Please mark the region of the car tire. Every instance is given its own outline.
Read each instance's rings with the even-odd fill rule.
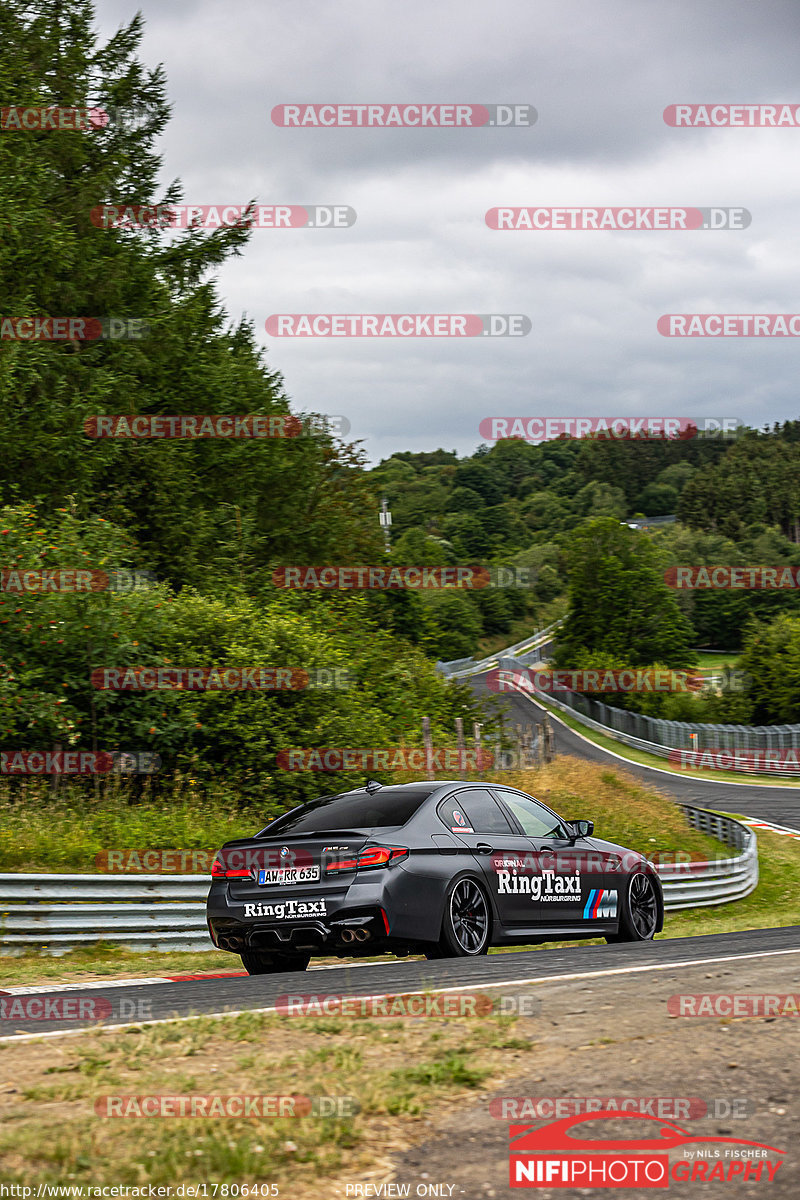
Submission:
[[[491,938],[491,911],[489,901],[482,887],[473,877],[465,876],[455,881],[447,890],[440,939],[431,952],[426,952],[426,958],[476,957],[487,953]]]
[[[627,879],[620,912],[618,932],[612,935],[606,935],[606,941],[610,943],[632,942],[653,940],[658,920],[659,909],[656,886],[649,875],[640,871],[635,871]]]
[[[255,975],[275,973],[290,971],[304,971],[308,966],[311,955],[306,953],[284,954],[273,954],[255,951],[243,951],[240,956],[243,964],[249,975]]]

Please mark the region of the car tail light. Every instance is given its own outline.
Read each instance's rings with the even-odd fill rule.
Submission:
[[[251,878],[251,871],[249,868],[233,869],[226,869],[222,858],[218,855],[214,860],[212,864],[211,873],[212,878]]]
[[[397,861],[408,856],[409,852],[407,848],[400,848],[372,846],[361,851],[357,856],[331,861],[326,866],[326,873],[332,873],[382,867],[391,862]]]

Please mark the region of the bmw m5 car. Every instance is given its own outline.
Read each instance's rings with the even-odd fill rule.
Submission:
[[[215,859],[206,910],[210,935],[215,947],[239,954],[249,974],[305,969],[312,955],[352,957],[390,952],[400,957],[420,953],[432,958],[484,955],[490,945],[534,944],[549,940],[604,937],[609,942],[649,940],[663,927],[663,896],[658,874],[644,855],[595,837],[591,820],[567,821],[533,797],[508,786],[451,780],[385,786],[370,780],[365,787],[316,799],[279,816],[253,837],[227,842]]]

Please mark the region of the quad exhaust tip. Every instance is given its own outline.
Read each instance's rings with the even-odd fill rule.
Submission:
[[[244,939],[240,937],[219,936],[218,941],[219,947],[224,950],[239,951],[244,945]]]
[[[363,943],[370,939],[371,935],[368,929],[361,928],[344,928],[341,933],[341,939],[346,944],[351,944],[356,941]]]

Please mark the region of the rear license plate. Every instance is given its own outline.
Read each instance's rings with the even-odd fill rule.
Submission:
[[[318,881],[320,877],[320,869],[317,865],[308,867],[263,869],[258,872],[258,885],[289,885],[298,883]]]

